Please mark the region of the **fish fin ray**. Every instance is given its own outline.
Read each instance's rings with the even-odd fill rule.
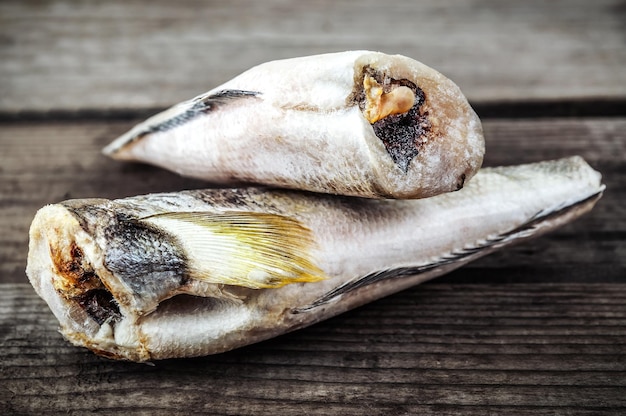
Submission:
[[[147,127],[143,134],[167,131],[176,127],[183,125],[201,115],[206,114],[222,106],[244,99],[258,96],[260,92],[241,90],[222,90],[209,95],[205,94],[197,97],[189,101],[190,105],[186,109],[172,117],[165,119],[158,123]]]
[[[188,268],[191,278],[214,283],[246,287],[256,289],[281,287],[287,284],[315,282],[326,278],[323,272],[315,263],[311,255],[311,250],[315,245],[313,232],[296,219],[276,214],[232,211],[221,213],[193,212],[170,212],[153,215],[142,219],[162,228],[175,235],[188,257]]]
[[[153,116],[107,146],[103,150],[104,154],[111,155],[115,155],[123,151],[124,148],[151,134],[167,131],[183,125],[204,114],[206,114],[216,109],[243,99],[253,98],[259,96],[260,92],[244,90],[226,89],[210,94],[203,94],[192,99],[176,105]]]

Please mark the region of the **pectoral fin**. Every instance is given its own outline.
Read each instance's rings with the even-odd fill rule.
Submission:
[[[245,212],[210,213],[202,212],[170,212],[151,216],[141,219],[163,229],[175,236],[186,255],[188,263],[187,267],[191,278],[214,283],[247,287],[255,289],[268,288],[276,288],[293,283],[321,281],[325,278],[323,271],[316,265],[311,256],[311,250],[315,244],[312,232],[297,220],[276,214]]]

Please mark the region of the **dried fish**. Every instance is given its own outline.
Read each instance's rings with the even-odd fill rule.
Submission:
[[[38,294],[44,298],[61,324],[61,331],[71,342],[108,357],[138,361],[195,356],[222,352],[301,328],[450,271],[504,246],[548,232],[589,211],[604,191],[600,175],[578,157],[503,168],[483,168],[463,190],[421,200],[381,200],[330,196],[293,191],[250,188],[201,190],[141,196],[111,201],[102,199],[72,200],[41,208],[31,226],[27,273]]]
[[[484,152],[484,143],[480,121],[457,86],[435,70],[407,57],[366,51],[351,51],[268,62],[252,68],[224,84],[188,101],[180,103],[138,125],[105,148],[103,152],[116,159],[147,162],[185,175],[223,184],[252,183],[335,194],[377,198],[422,198],[460,189],[480,168]]]

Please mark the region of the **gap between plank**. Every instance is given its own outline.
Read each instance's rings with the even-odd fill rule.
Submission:
[[[525,118],[586,117],[621,117],[626,116],[626,98],[612,99],[588,99],[560,100],[490,101],[470,102],[475,111],[483,119],[521,119]],[[86,121],[99,121],[108,120],[113,121],[143,119],[166,109],[158,107],[146,107],[142,108],[120,108],[98,109],[91,108],[77,109],[64,109],[44,111],[33,111],[27,110],[12,112],[0,111],[0,122],[11,122],[38,121],[45,122],[56,121],[63,122]]]

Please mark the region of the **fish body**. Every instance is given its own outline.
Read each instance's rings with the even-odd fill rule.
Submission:
[[[31,226],[27,273],[38,294],[44,298],[61,324],[61,331],[70,341],[108,357],[138,361],[205,355],[222,352],[301,328],[450,271],[499,248],[553,230],[590,210],[603,192],[600,175],[578,157],[511,167],[482,169],[463,190],[420,200],[383,200],[334,196],[292,191],[253,188],[200,190],[140,196],[117,200],[71,200],[41,208]]]
[[[351,51],[282,60],[264,63],[201,95],[176,105],[136,126],[104,149],[104,153],[116,159],[146,162],[189,176],[221,184],[251,183],[318,192],[374,198],[423,198],[459,189],[475,174],[482,164],[484,145],[481,122],[458,87],[443,75],[421,63],[407,57],[366,51]]]

